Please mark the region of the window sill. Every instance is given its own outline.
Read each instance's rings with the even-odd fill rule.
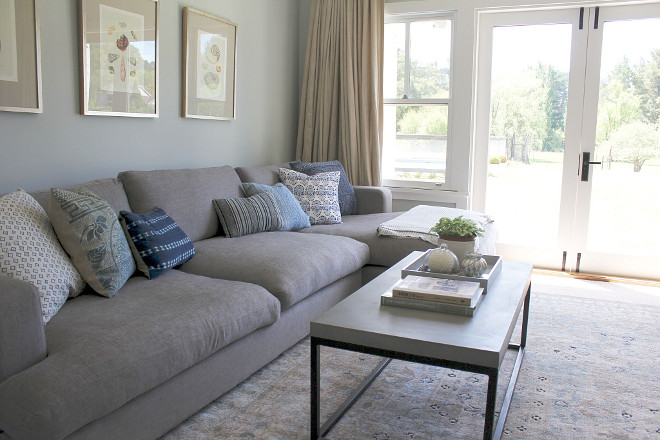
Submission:
[[[467,209],[468,205],[469,193],[446,190],[439,188],[428,189],[418,188],[410,188],[398,187],[390,185],[385,185],[391,190],[393,201],[400,201],[421,202],[417,204],[436,204],[446,206],[453,206],[462,209]]]

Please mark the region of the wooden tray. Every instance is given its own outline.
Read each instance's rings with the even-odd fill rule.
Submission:
[[[458,274],[435,273],[422,269],[427,263],[428,256],[432,249],[427,251],[421,256],[408,266],[402,270],[401,278],[411,275],[425,276],[448,279],[479,282],[480,286],[484,288],[484,294],[488,292],[488,287],[493,283],[501,271],[502,265],[500,256],[486,255],[482,255],[487,263],[487,271],[479,277],[469,277]]]

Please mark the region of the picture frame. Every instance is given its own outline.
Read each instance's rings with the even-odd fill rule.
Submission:
[[[159,0],[79,0],[80,66],[80,106],[82,115],[138,117],[158,118],[159,104]]]
[[[215,120],[232,120],[236,118],[236,59],[237,24],[196,9],[185,7],[183,11],[183,60],[182,117]]]
[[[43,113],[39,13],[37,0],[0,0],[0,111]]]

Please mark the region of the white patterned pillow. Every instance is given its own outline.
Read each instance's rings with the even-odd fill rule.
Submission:
[[[36,200],[22,189],[0,197],[0,274],[29,282],[36,286],[39,292],[44,324],[48,322],[61,307],[69,296],[76,296],[83,290],[85,283],[60,245],[46,213]]]
[[[340,172],[336,171],[333,172],[321,173],[311,176],[290,169],[279,168],[280,181],[290,190],[299,202],[301,206],[310,219],[311,224],[332,224],[341,223],[341,215],[338,197],[338,191],[340,176]]]

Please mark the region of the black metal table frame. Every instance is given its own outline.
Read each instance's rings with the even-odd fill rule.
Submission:
[[[386,367],[392,359],[396,359],[487,375],[488,379],[487,400],[483,440],[500,440],[524,355],[526,343],[531,287],[530,283],[525,294],[520,345],[508,343],[508,349],[517,350],[517,356],[498,419],[497,426],[494,426],[496,397],[499,367],[485,367],[477,365],[403,353],[355,344],[347,343],[316,337],[311,337],[311,440],[322,439],[335,425]],[[328,420],[321,426],[320,421],[320,346],[343,349],[366,354],[380,356],[385,358],[355,390]],[[514,319],[518,320],[519,312]]]

